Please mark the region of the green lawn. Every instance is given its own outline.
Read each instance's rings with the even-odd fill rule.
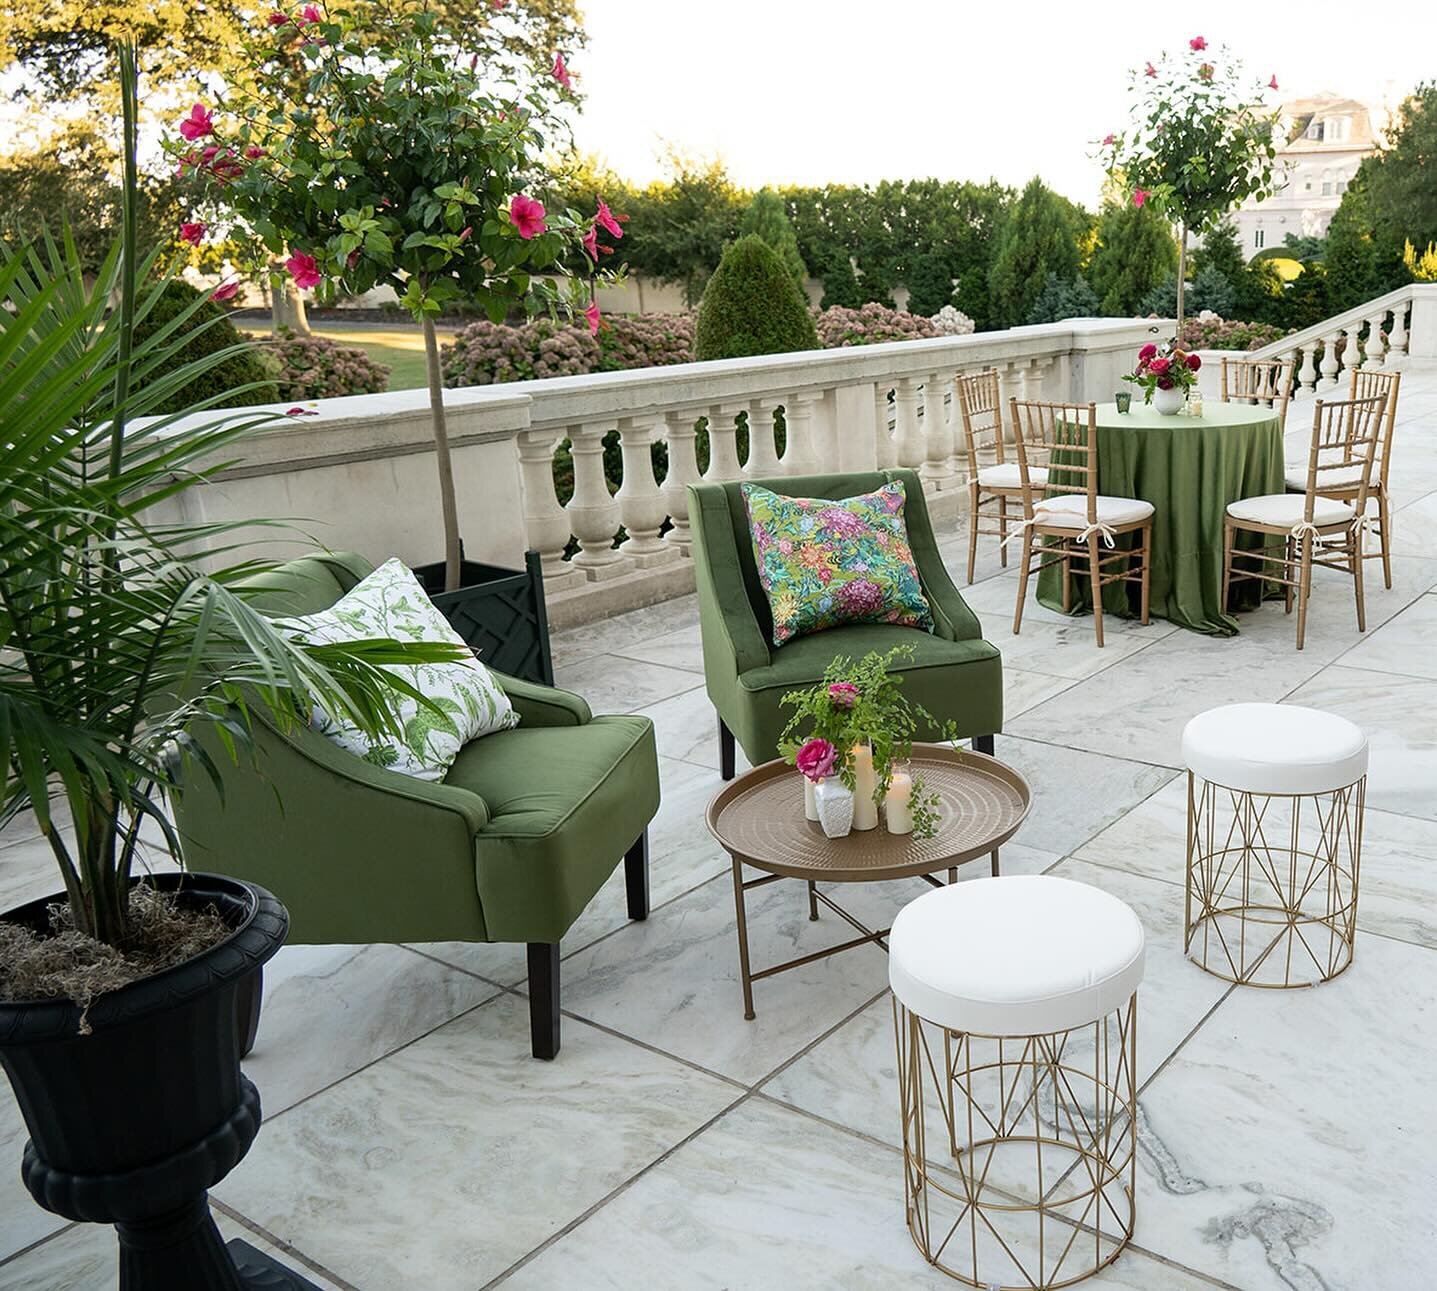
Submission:
[[[374,361],[390,367],[389,389],[393,390],[421,388],[427,384],[422,334],[418,326],[411,323],[379,324],[345,324],[327,320],[311,323],[315,333],[338,342],[364,349]],[[441,345],[453,338],[454,329],[438,328],[438,334]]]

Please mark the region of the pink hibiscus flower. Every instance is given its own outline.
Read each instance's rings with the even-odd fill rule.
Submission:
[[[211,294],[211,299],[217,301],[225,301],[233,298],[239,292],[239,281],[229,281],[218,286]]]
[[[561,53],[555,55],[555,59],[551,72],[554,79],[566,90],[572,90],[572,80]]]
[[[291,275],[296,286],[301,289],[313,288],[323,280],[314,256],[301,252],[294,252],[285,262],[285,267]]]
[[[523,194],[515,194],[511,200],[510,209],[511,221],[521,237],[526,240],[530,239],[546,231],[545,208],[542,203]]]
[[[1193,38],[1189,41],[1189,48],[1196,52],[1204,51],[1207,47],[1208,43],[1204,37],[1200,35]]]
[[[211,111],[201,103],[196,102],[187,117],[181,120],[179,127],[180,134],[187,140],[192,141],[212,134],[214,129]]]
[[[584,311],[588,324],[591,336],[597,336],[600,326],[601,316],[600,309],[596,300],[592,298]]]
[[[613,213],[603,199],[599,199],[597,212],[595,218],[596,225],[601,226],[615,238],[618,239],[623,237],[623,230]]]

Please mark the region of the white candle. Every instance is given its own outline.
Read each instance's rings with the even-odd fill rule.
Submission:
[[[907,773],[897,772],[893,775],[885,800],[886,821],[888,833],[900,835],[912,833],[914,826],[911,810],[912,778]]]
[[[874,799],[876,783],[871,746],[866,744],[854,745],[852,752],[855,779],[853,828],[857,830],[870,830],[875,828],[878,822],[876,805]]]
[[[804,789],[805,817],[808,821],[817,822],[819,817],[815,792],[816,786],[815,782],[803,775]]]

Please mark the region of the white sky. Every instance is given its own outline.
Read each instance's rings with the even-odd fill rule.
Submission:
[[[591,43],[573,62],[588,99],[576,130],[577,143],[634,182],[659,177],[665,142],[688,154],[720,155],[741,184],[851,182],[932,176],[1020,185],[1035,173],[1074,200],[1096,205],[1101,179],[1090,142],[1124,124],[1129,68],[1200,33],[1214,46],[1228,43],[1250,72],[1280,81],[1274,101],[1329,90],[1375,104],[1397,99],[1422,78],[1436,78],[1430,0],[1206,0],[1189,4],[1144,0],[981,0],[581,0]]]

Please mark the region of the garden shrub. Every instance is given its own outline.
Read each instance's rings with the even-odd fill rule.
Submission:
[[[1071,318],[1093,317],[1100,315],[1100,303],[1096,294],[1081,275],[1065,280],[1055,273],[1049,273],[1025,320],[1029,325],[1059,322]]]
[[[266,343],[267,355],[274,370],[280,401],[305,400],[384,392],[388,388],[389,368],[374,361],[363,349],[344,345],[322,336],[296,334],[285,329],[279,337]]]
[[[208,406],[223,407],[267,402],[277,398],[272,387],[242,390],[253,383],[270,381],[273,375],[258,346],[234,354],[171,395],[156,411],[178,414],[209,400]],[[167,361],[136,385],[149,384],[175,368],[241,343],[245,340],[218,304],[206,302],[187,320],[181,331],[195,335],[173,353]],[[153,335],[198,300],[202,292],[178,279],[168,282],[153,307],[135,326],[136,344]]]
[[[836,305],[813,313],[818,339],[823,348],[836,348],[933,337],[941,334],[934,322],[923,316],[889,308],[877,303],[869,303],[855,309]]]
[[[976,330],[974,320],[951,305],[945,305],[929,319],[939,335],[970,335]]]
[[[691,314],[658,314],[636,316],[615,315],[604,318],[597,338],[591,337],[586,326],[563,324],[544,318],[517,326],[480,321],[463,329],[440,351],[444,382],[451,388],[691,362],[694,324]]]
[[[1178,342],[1186,349],[1206,349],[1236,351],[1250,351],[1258,349],[1280,339],[1287,334],[1283,329],[1265,323],[1225,320],[1213,311],[1204,310],[1195,317],[1186,319]]]
[[[700,361],[818,349],[820,344],[805,299],[777,253],[755,234],[739,238],[726,250],[717,270],[709,281],[700,304],[695,329],[694,355]]]

